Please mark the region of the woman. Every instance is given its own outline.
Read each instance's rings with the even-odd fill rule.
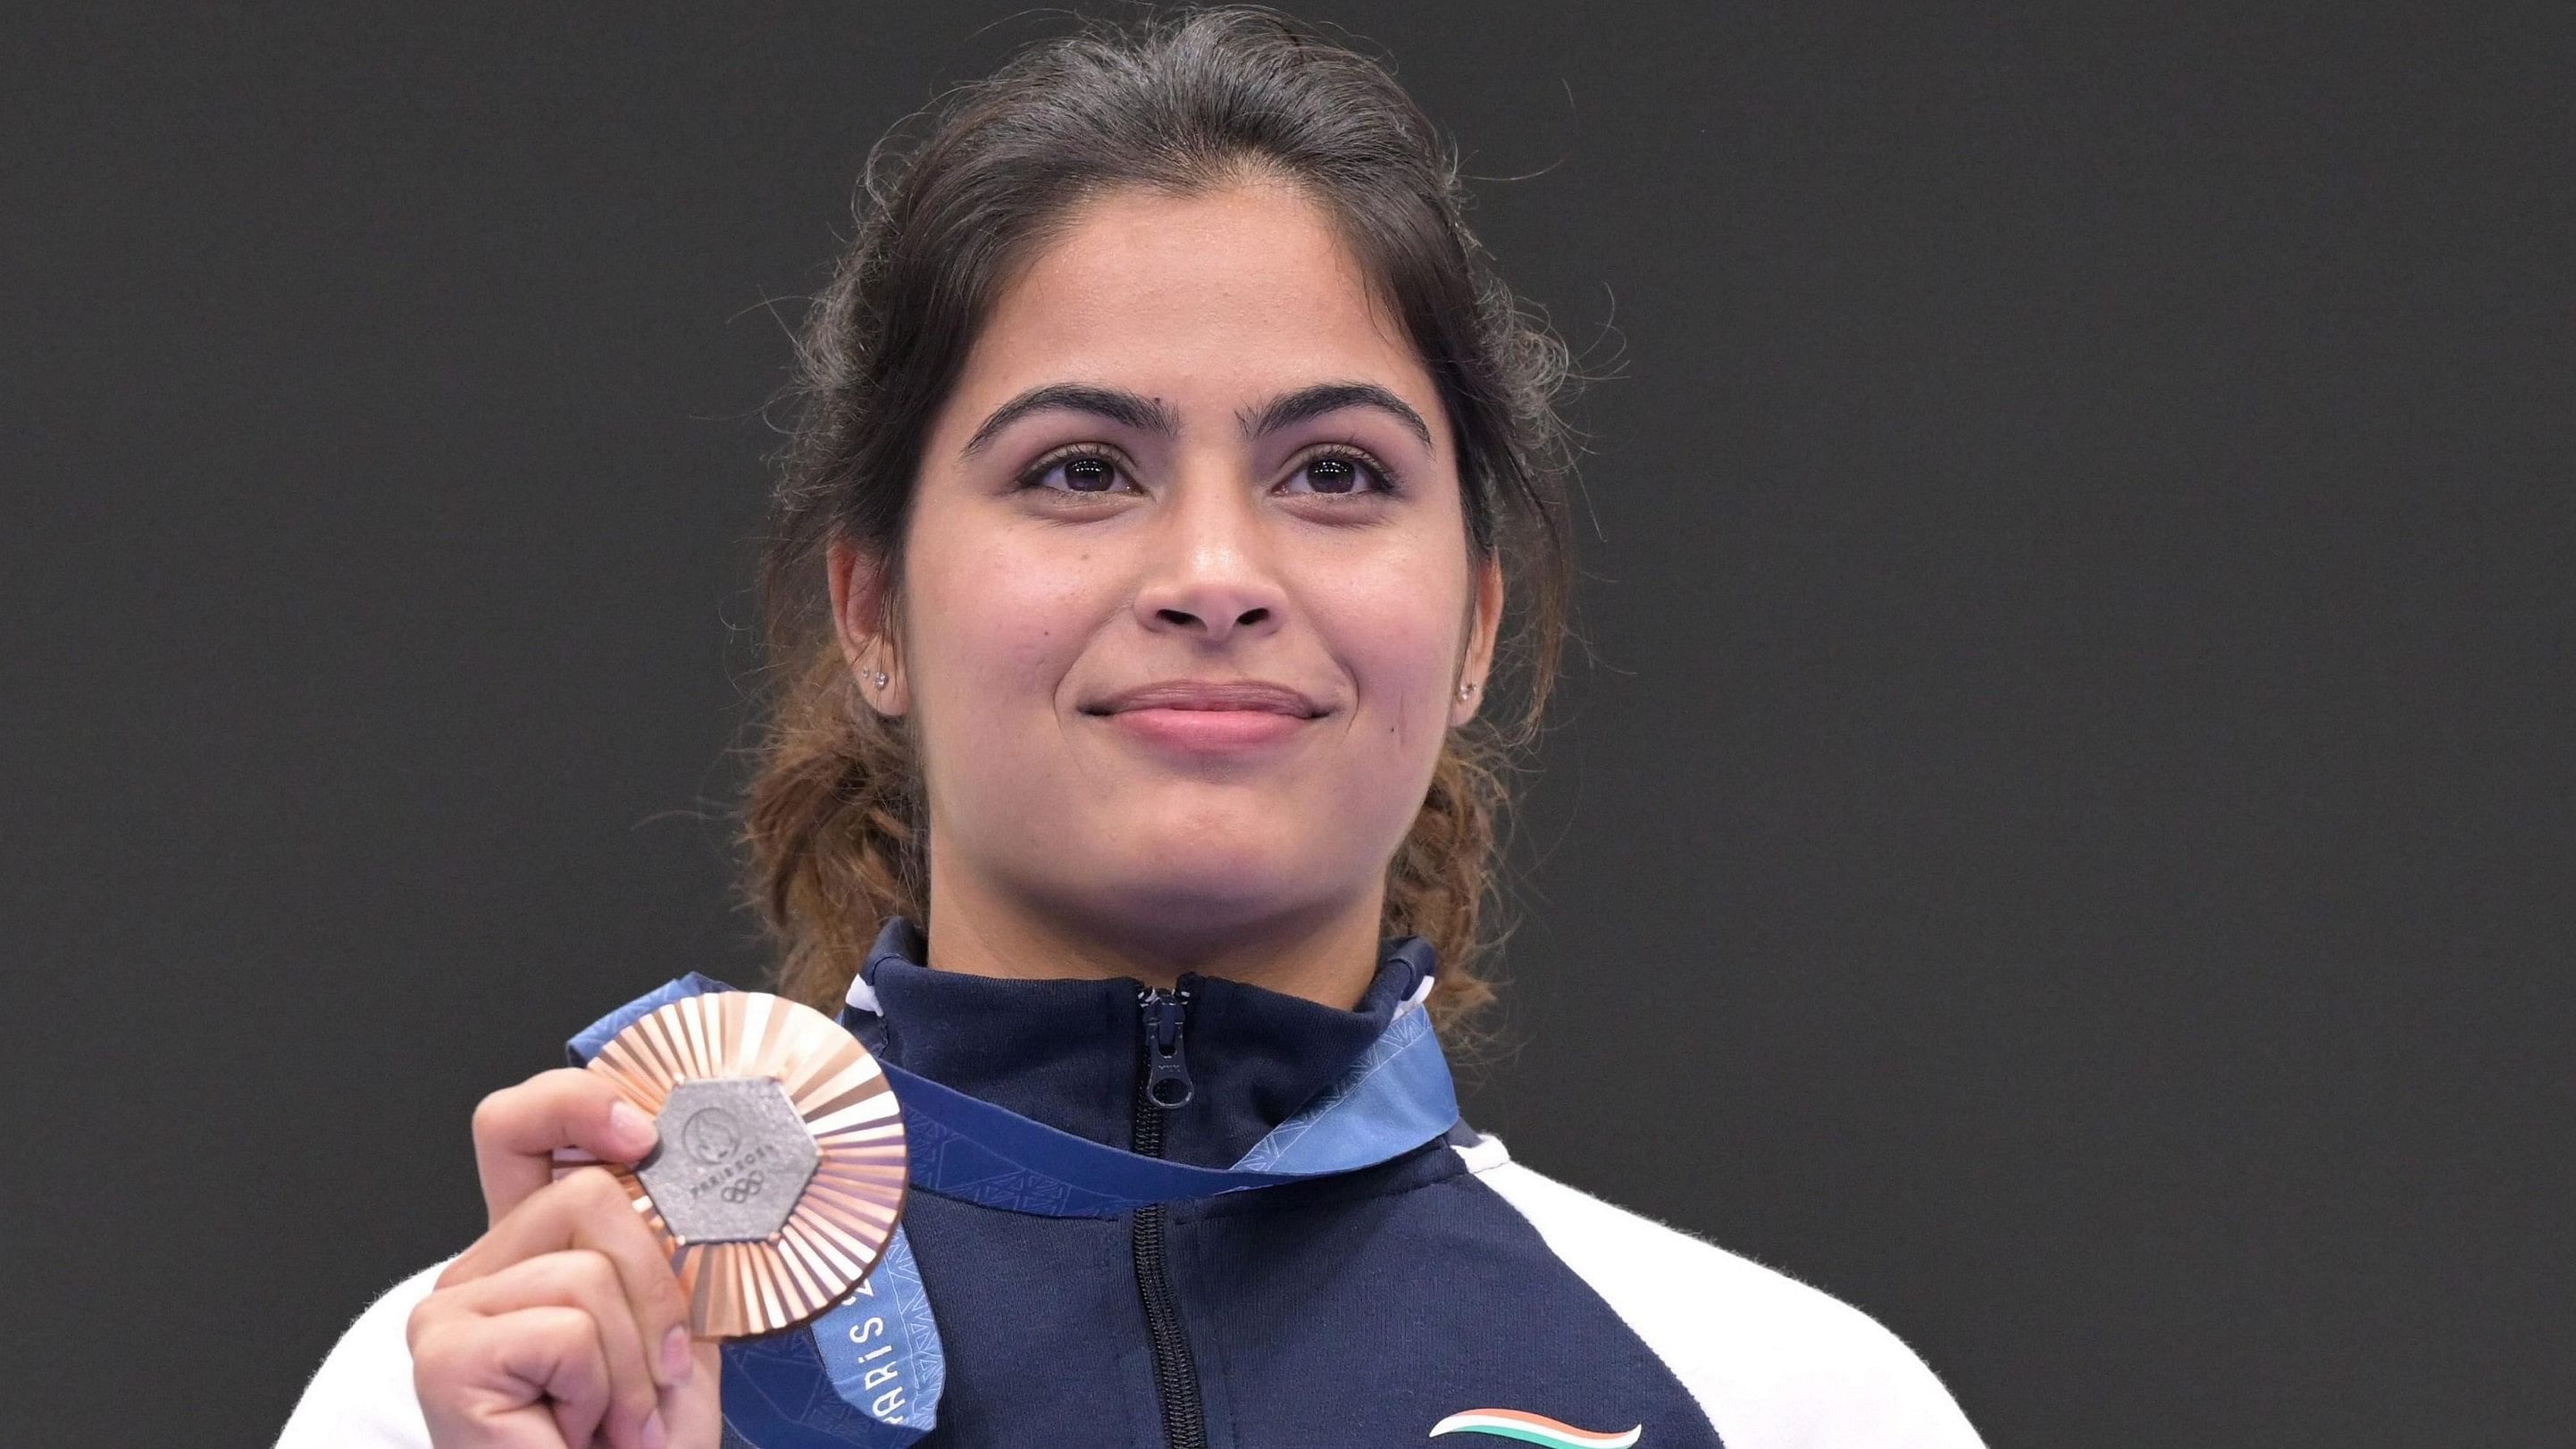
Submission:
[[[1275,1160],[1283,1136],[1351,1094],[1425,1014],[1447,1031],[1491,995],[1473,974],[1504,751],[1529,739],[1565,632],[1564,465],[1552,406],[1563,354],[1520,315],[1466,231],[1446,145],[1381,67],[1242,9],[1046,44],[951,101],[893,178],[871,178],[860,233],[804,340],[809,404],[789,453],[764,578],[781,685],[746,813],[755,891],[783,940],[782,991],[834,1011],[885,1061],[1118,1154],[1216,1168]],[[821,1327],[725,1345],[690,1341],[668,1263],[605,1171],[550,1172],[558,1148],[631,1162],[653,1146],[653,1127],[586,1072],[553,1070],[490,1096],[473,1124],[490,1231],[370,1307],[324,1364],[284,1435],[287,1446],[874,1444],[1369,1445],[1442,1437],[1568,1445],[1973,1445],[1975,1436],[1929,1370],[1886,1330],[1818,1291],[1538,1176],[1460,1123],[1435,1049],[1395,1115],[1415,1125],[1333,1169],[1283,1187],[1090,1211],[916,1176],[903,1223],[908,1250]],[[1497,726],[1482,705],[1504,658],[1525,666],[1515,717]],[[1507,595],[1518,601],[1519,649],[1500,649]]]

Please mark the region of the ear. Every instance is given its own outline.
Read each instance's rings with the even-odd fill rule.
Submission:
[[[1504,601],[1504,581],[1499,555],[1487,556],[1477,564],[1468,624],[1466,646],[1457,683],[1453,684],[1450,705],[1450,727],[1461,727],[1474,718],[1489,689]],[[1463,699],[1456,696],[1457,684],[1473,684],[1475,688]]]
[[[856,679],[860,695],[881,714],[900,717],[908,708],[908,688],[898,651],[886,627],[887,613],[881,585],[882,574],[852,541],[837,536],[828,544],[826,564],[835,632],[848,665]],[[874,682],[879,671],[888,677],[883,687]]]

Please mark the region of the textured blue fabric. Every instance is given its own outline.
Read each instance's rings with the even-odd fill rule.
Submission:
[[[1255,1144],[1242,1163],[1223,1170],[1146,1157],[1064,1132],[887,1063],[882,1066],[902,1103],[913,1185],[941,1194],[1015,1211],[1051,1216],[1117,1217],[1143,1206],[1274,1187],[1307,1177],[1368,1167],[1445,1134],[1459,1116],[1447,1067],[1426,1016],[1417,1010],[1396,1020],[1344,1077],[1306,1109]]]
[[[1480,1406],[1524,1409],[1604,1432],[1647,1425],[1640,1449],[1709,1449],[1721,1442],[1692,1397],[1608,1305],[1565,1268],[1517,1211],[1472,1178],[1447,1144],[1434,1144],[1391,1164],[1317,1182],[1168,1210],[1171,1282],[1186,1315],[1212,1449],[1334,1449],[1418,1445],[1441,1417]],[[909,1219],[925,1282],[938,1302],[948,1359],[940,1425],[920,1449],[1046,1445],[1067,1449],[1159,1449],[1164,1443],[1150,1353],[1123,1224],[1023,1216],[927,1196]]]
[[[1256,1143],[1233,1169],[1221,1170],[1140,1155],[1038,1122],[885,1062],[883,1068],[903,1104],[914,1189],[1042,1217],[1116,1218],[1141,1207],[1253,1191],[1376,1165],[1446,1135],[1459,1119],[1447,1066],[1425,1012],[1399,1009],[1432,970],[1428,947],[1417,937],[1390,943],[1372,990],[1382,1007],[1365,1015],[1385,1028],[1330,1086]],[[790,1335],[728,1346],[727,1415],[736,1433],[781,1446],[850,1442],[909,1445],[935,1426],[946,1358],[904,1231],[898,1227],[870,1281],[808,1325],[799,1348]],[[612,1012],[567,1043],[571,1060],[584,1063],[626,1026],[673,1000],[730,987],[694,972]],[[869,965],[906,965],[904,947],[921,939],[899,919],[884,932]],[[855,1030],[876,1014],[852,1008],[843,1018]],[[1181,982],[1196,1002],[1198,977]],[[1132,1005],[1138,985],[1122,988]]]
[[[969,1095],[1083,1138],[1123,1147],[1129,1145],[1137,1066],[1143,1047],[1134,980],[999,980],[928,968],[926,936],[909,918],[887,920],[860,971],[883,1013],[852,1024],[879,1058]],[[1191,1103],[1165,1114],[1165,1158],[1216,1169],[1234,1166],[1264,1137],[1328,1089],[1366,1052],[1435,965],[1428,943],[1409,937],[1385,942],[1377,972],[1356,1007],[1346,1011],[1221,978],[1185,975],[1176,983],[1191,990],[1186,1052],[1197,1091]]]
[[[1464,1125],[1384,1165],[1165,1209],[1170,1287],[1184,1317],[1211,1449],[1419,1445],[1441,1417],[1480,1407],[1523,1409],[1603,1432],[1647,1425],[1640,1449],[1707,1449],[1720,1441],[1691,1396],[1614,1311],[1563,1265],[1516,1210],[1474,1179],[1450,1144],[1475,1140]],[[916,1190],[906,1206],[905,1233],[945,1349],[937,1424],[918,1449],[1047,1445],[1078,1449],[1156,1449],[1166,1441],[1126,1220],[1032,1216]],[[928,970],[917,927],[890,921],[863,973],[883,1014],[850,1021],[881,1060],[1095,1142],[1127,1147],[1143,1044],[1131,982],[1005,981]],[[1197,1095],[1169,1121],[1171,1156],[1203,1167],[1231,1166],[1359,1063],[1418,982],[1420,962],[1387,958],[1358,1009],[1348,1012],[1228,981],[1196,981],[1185,1046]],[[727,1445],[788,1449],[888,1443],[884,1429],[839,1400],[811,1335],[784,1334],[727,1349]]]
[[[566,1050],[568,1062],[575,1067],[583,1066],[620,1032],[652,1012],[675,1001],[710,992],[734,989],[725,982],[693,972],[656,988],[600,1018],[568,1041]]]

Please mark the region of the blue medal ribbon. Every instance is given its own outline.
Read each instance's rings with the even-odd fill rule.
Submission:
[[[1447,1133],[1460,1116],[1448,1067],[1417,991],[1342,1078],[1261,1139],[1231,1169],[1204,1168],[1141,1155],[1076,1136],[879,1060],[902,1108],[912,1186],[989,1207],[1044,1216],[1113,1218],[1145,1205],[1186,1203],[1343,1173],[1384,1163]],[[722,1396],[728,1446],[809,1449],[910,1445],[935,1427],[945,1368],[936,1323],[906,1236],[899,1224],[868,1280],[799,1331],[726,1342]],[[673,1000],[734,987],[693,972],[611,1012],[567,1043],[568,1059],[582,1066],[623,1028]],[[840,1020],[854,1029],[873,1015],[861,985]],[[1399,946],[1428,967],[1429,946],[1410,938]]]

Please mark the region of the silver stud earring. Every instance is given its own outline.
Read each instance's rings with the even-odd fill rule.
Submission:
[[[1462,682],[1459,688],[1458,697],[1462,700],[1468,699],[1475,688],[1474,682]]]
[[[874,671],[871,677],[875,686],[881,689],[887,685],[890,676],[885,671]]]

